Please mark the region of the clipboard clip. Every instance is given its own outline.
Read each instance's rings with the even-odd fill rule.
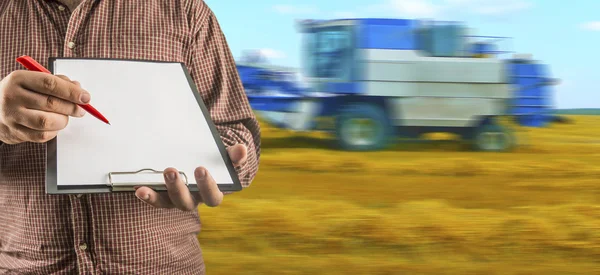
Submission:
[[[164,171],[160,171],[153,169],[149,168],[145,168],[137,171],[125,172],[108,172],[108,184],[112,189],[112,191],[133,191],[135,186],[146,186],[158,191],[166,191],[166,186],[164,181],[132,181],[116,182],[114,178],[116,176],[121,176],[142,175],[146,174],[157,175],[157,174],[162,175]],[[185,179],[184,183],[187,187],[189,185],[188,176],[183,172],[179,171],[179,174]]]

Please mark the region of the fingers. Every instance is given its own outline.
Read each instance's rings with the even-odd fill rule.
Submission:
[[[78,86],[78,87],[82,87],[81,86],[80,82],[73,80],[72,80],[66,76],[62,75],[55,75],[58,77],[64,80],[69,81]]]
[[[72,101],[80,102],[79,98],[88,93],[83,90],[78,82],[72,81],[67,77],[62,75],[56,76],[46,73],[27,71],[22,70],[13,72],[0,81],[0,119],[4,128],[3,133],[11,137],[5,138],[15,144],[28,141],[33,142],[45,142],[55,137],[57,132],[65,128],[69,120],[69,116],[80,117],[84,115],[85,111]]]
[[[139,199],[152,206],[158,208],[173,208],[175,207],[166,193],[160,193],[155,191],[148,187],[137,187],[135,194]]]
[[[199,201],[199,195],[193,195],[189,190],[187,186],[176,169],[172,168],[167,168],[164,172],[164,178],[168,192],[157,192],[148,187],[140,187],[136,189],[136,196],[143,201],[155,207],[162,208],[176,208],[185,211],[191,211],[196,209]]]
[[[195,202],[193,197],[185,182],[182,179],[179,173],[176,169],[172,168],[167,168],[164,172],[164,177],[167,189],[168,196],[173,205],[179,209],[185,211],[190,211],[196,209],[197,203]]]
[[[220,191],[216,182],[204,167],[197,167],[194,173],[197,184],[202,201],[208,206],[212,207],[220,205],[223,199],[223,193]]]
[[[70,116],[79,117],[83,116],[86,112],[76,104],[67,100],[51,95],[36,92],[26,88],[28,82],[33,81],[29,78],[33,72],[13,72],[8,79],[13,85],[11,89],[4,95],[5,104],[15,107],[20,106],[24,107],[28,109],[32,109],[61,114]],[[80,84],[76,81],[72,81],[66,76],[59,75],[55,78],[80,88]]]
[[[85,111],[81,107],[76,104],[63,99],[48,95],[40,94],[28,91],[24,91],[22,98],[23,102],[23,106],[29,109],[33,109],[48,112],[69,116],[77,117],[81,117],[85,115]]]
[[[196,209],[198,203],[203,202],[208,206],[213,207],[220,205],[223,199],[223,193],[220,191],[216,182],[204,167],[198,167],[194,173],[199,192],[195,193],[190,192],[188,187],[182,179],[178,171],[173,168],[167,168],[164,172],[164,177],[167,188],[166,194],[157,192],[148,187],[140,187],[136,189],[136,196],[145,202],[153,206],[161,208],[177,208],[184,211],[190,211]]]
[[[30,109],[26,109],[21,112],[21,115],[15,118],[15,122],[26,127],[34,130],[43,131],[56,131],[64,129],[67,125],[68,121],[68,116],[63,115],[49,112],[45,112],[37,110]]]
[[[35,72],[20,72],[14,76],[23,87],[31,91],[59,98],[78,104],[89,104],[91,97],[89,93],[63,76],[57,76],[45,73]]]
[[[15,132],[16,137],[20,140],[25,140],[38,143],[43,143],[48,141],[52,139],[57,135],[58,131],[40,131],[28,128],[22,125],[15,125],[16,134]]]
[[[242,166],[247,160],[247,147],[243,144],[236,144],[227,148],[228,153],[233,164],[237,167]]]
[[[73,82],[71,79],[64,75],[55,75],[55,76],[60,78],[66,81]]]

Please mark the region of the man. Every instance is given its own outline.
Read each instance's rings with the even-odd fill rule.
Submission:
[[[244,187],[249,186],[257,171],[260,149],[259,126],[250,109],[224,36],[212,11],[200,0],[1,0],[0,5],[0,80],[0,216],[0,274],[205,274],[203,259],[196,237],[201,227],[196,205],[203,202],[209,206],[218,206],[223,198],[209,172],[200,166],[194,173],[200,192],[189,193],[173,168],[165,169],[165,181],[169,192],[159,194],[146,187],[139,187],[135,192],[60,196],[45,194],[45,142],[51,139],[73,119],[77,119],[84,113],[76,103],[93,102],[94,92],[83,90],[75,79],[36,72],[25,71],[14,59],[21,55],[29,55],[44,65],[50,56],[137,59],[184,62],[197,85],[236,167]]]

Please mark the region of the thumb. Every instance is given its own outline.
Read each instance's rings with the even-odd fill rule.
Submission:
[[[247,147],[243,144],[236,144],[227,148],[228,153],[231,160],[236,167],[241,166],[246,162],[247,158]]]

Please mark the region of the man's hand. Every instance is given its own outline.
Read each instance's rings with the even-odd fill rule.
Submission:
[[[16,144],[24,142],[34,142],[43,143],[55,137],[59,131],[67,126],[69,116],[82,117],[86,112],[76,104],[87,104],[90,100],[90,94],[81,88],[79,83],[64,76],[57,76],[41,72],[25,71],[15,71],[0,81],[0,141],[9,144]]]
[[[165,169],[164,174],[167,192],[158,193],[148,187],[137,187],[135,195],[143,201],[155,207],[162,208],[177,208],[184,211],[191,211],[197,208],[200,202],[212,207],[220,205],[223,199],[223,194],[219,189],[215,181],[207,170],[203,167],[199,167],[195,169],[194,175],[198,188],[199,192],[190,192],[188,188],[177,170],[173,168],[169,168]],[[243,165],[246,161],[247,157],[247,147],[242,144],[237,144],[226,149],[235,167]]]

